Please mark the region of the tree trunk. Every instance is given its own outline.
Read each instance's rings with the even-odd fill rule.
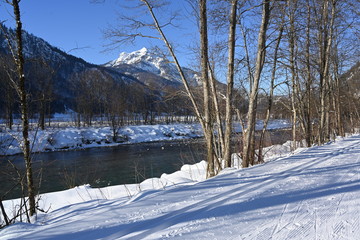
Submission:
[[[210,84],[208,71],[209,67],[208,65],[209,61],[208,54],[208,44],[207,21],[207,13],[206,0],[199,0],[199,6],[200,14],[199,12],[200,22],[200,43],[201,65],[201,72],[203,83],[204,115],[205,133],[207,153],[207,161],[208,165],[207,170],[207,177],[211,177],[216,175],[215,164],[216,160],[214,159],[213,136],[213,128],[211,112]]]
[[[32,165],[30,153],[29,130],[28,111],[27,94],[25,86],[24,61],[23,53],[22,32],[22,25],[20,17],[19,0],[13,0],[12,3],[15,18],[16,22],[16,37],[17,47],[16,56],[14,56],[15,61],[17,68],[17,72],[19,79],[19,88],[20,102],[22,125],[22,132],[23,140],[22,145],[26,169],[27,189],[28,193],[29,207],[29,215],[31,216],[35,214],[36,207],[35,202],[35,186],[34,188]]]
[[[46,107],[45,94],[42,94],[42,98],[40,99],[39,118],[39,123],[41,130],[45,130],[45,117]]]
[[[336,118],[337,134],[338,134],[343,137],[345,136],[343,123],[342,116],[341,107],[340,88],[339,69],[337,60],[335,64],[335,70],[334,68],[335,74],[335,91],[336,93],[334,99],[335,104],[334,109],[335,107]]]
[[[227,84],[226,107],[225,122],[226,126],[224,140],[224,154],[225,167],[231,167],[231,148],[230,143],[231,145],[232,125],[233,121],[232,120],[233,115],[232,106],[233,95],[234,77],[234,66],[236,34],[236,27],[237,5],[238,0],[234,0],[231,2],[230,23],[229,29],[228,46],[229,50],[228,57],[228,61]]]
[[[329,1],[324,1],[322,15],[323,19],[322,26],[322,32],[320,32],[320,65],[321,63],[320,71],[321,69],[320,76],[320,112],[321,112],[320,119],[319,140],[319,144],[322,144],[329,140],[329,123],[328,119],[329,109],[329,100],[328,96],[329,92],[329,86],[330,78],[329,74],[330,60],[330,53],[332,44],[333,32],[333,28],[335,15],[335,11],[336,1],[332,1],[332,11],[329,26],[327,25],[329,20]]]
[[[217,126],[218,136],[215,135],[213,141],[214,139],[214,146],[217,146],[215,151],[218,159],[223,159],[224,155],[223,154],[224,148],[225,150],[224,139],[223,126],[222,122],[221,113],[220,111],[218,97],[216,85],[216,80],[214,76],[212,68],[211,68],[209,64],[210,81],[211,96],[213,100],[214,106],[214,113],[216,120]]]
[[[310,37],[311,15],[311,9],[310,5],[309,0],[307,0],[307,17],[306,38],[306,51],[305,55],[306,61],[306,72],[307,76],[306,83],[306,92],[305,115],[305,137],[307,145],[307,147],[311,147],[312,143],[312,133],[311,112],[311,91],[312,79],[311,75],[310,46]]]
[[[291,149],[294,150],[297,148],[296,142],[297,138],[296,136],[297,130],[297,110],[296,95],[298,87],[297,84],[297,73],[295,59],[295,53],[296,55],[295,48],[296,41],[295,20],[295,13],[297,6],[297,0],[288,1],[290,14],[289,15],[290,28],[289,33],[289,42],[290,62],[291,78],[292,90],[291,94],[292,112],[292,142]]]
[[[250,162],[253,161],[252,158],[254,149],[250,149],[255,135],[255,129],[257,106],[257,101],[258,91],[261,74],[263,67],[265,59],[266,51],[266,34],[268,26],[270,15],[270,1],[265,0],[263,1],[262,16],[262,21],[259,33],[258,40],[257,54],[256,63],[255,69],[254,80],[250,95],[249,104],[249,108],[247,116],[247,127],[244,135],[243,152],[242,167],[248,167]]]
[[[274,52],[274,60],[272,70],[270,85],[270,91],[268,100],[268,104],[266,113],[266,117],[265,117],[262,131],[260,136],[259,143],[258,159],[257,163],[261,163],[265,160],[263,160],[263,155],[262,151],[264,146],[265,136],[267,130],[267,126],[269,121],[273,103],[274,91],[275,87],[276,73],[277,69],[278,53],[279,48],[283,33],[284,27],[284,17],[283,19],[280,28]]]
[[[6,112],[7,120],[7,125],[11,131],[13,124],[13,108],[12,104],[10,105],[11,104],[7,104]]]

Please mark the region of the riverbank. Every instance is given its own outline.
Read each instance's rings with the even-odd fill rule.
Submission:
[[[113,199],[117,199],[123,202],[132,201],[134,197],[142,193],[165,190],[169,190],[179,186],[192,185],[206,180],[206,173],[207,165],[206,161],[203,160],[196,163],[190,164],[183,164],[179,170],[169,173],[163,173],[157,177],[150,177],[138,183],[133,183],[113,185],[104,187],[94,187],[88,182],[66,190],[56,191],[48,191],[39,194],[39,202],[38,203],[40,208],[52,212],[67,206],[94,200],[100,201],[105,199],[109,200]],[[278,158],[288,156],[292,154],[291,149],[291,142],[288,141],[283,144],[277,144],[264,148],[264,158],[266,162],[272,161]],[[16,197],[12,199],[7,199],[3,202],[7,210],[13,213],[14,207],[19,206],[20,198]],[[239,169],[241,168],[241,160],[237,154],[233,154],[232,159],[233,165],[232,170]],[[53,185],[56,185],[56,180],[51,178],[50,182],[48,176],[42,176]],[[140,154],[142,158],[147,158],[147,156]],[[118,175],[126,175],[126,173],[121,173]],[[89,158],[85,160],[89,163]],[[46,170],[47,173],[52,171]],[[302,150],[298,148],[298,152]],[[228,168],[225,172],[230,170]],[[44,183],[41,184],[43,187]],[[145,164],[148,160],[144,162]],[[102,165],[104,164],[102,160]]]
[[[131,192],[132,186],[122,186],[122,196],[120,196],[120,185],[101,189],[92,189],[86,186],[60,192],[42,195],[40,207],[50,206],[49,213],[39,213],[32,224],[17,223],[1,230],[0,239],[147,239],[166,239],[170,238],[185,239],[292,239],[296,240],[309,239],[343,239],[356,240],[360,234],[359,206],[358,201],[360,197],[359,178],[359,167],[360,135],[343,138],[339,138],[333,143],[306,149],[299,149],[294,153],[273,159],[267,163],[244,169],[226,169],[216,177],[206,180],[195,178],[198,169],[205,169],[206,165],[202,163],[191,166],[184,166],[180,172],[162,176],[160,180],[150,179],[139,185],[133,185],[143,191]],[[5,202],[7,209],[17,206],[16,200]]]
[[[200,124],[171,124],[169,125],[151,125],[125,126],[119,129],[117,141],[113,142],[113,135],[111,127],[97,127],[77,128],[73,127],[61,128],[51,128],[44,130],[29,131],[30,136],[32,152],[42,152],[59,151],[111,146],[116,146],[122,144],[130,144],[148,142],[169,141],[198,138],[203,137],[203,133]],[[21,139],[21,131],[16,131],[4,130],[0,132],[0,155],[13,155],[22,153],[21,146],[18,139]],[[271,120],[268,127],[269,130],[289,128],[290,124],[288,120]],[[242,130],[240,124],[234,124],[234,131],[241,132]],[[262,120],[257,123],[257,129],[262,129]]]

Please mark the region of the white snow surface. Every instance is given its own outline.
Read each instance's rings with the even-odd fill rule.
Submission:
[[[260,239],[293,239],[297,240],[312,239],[356,240],[360,237],[360,134],[341,139],[339,138],[330,144],[304,149],[298,149],[295,153],[275,158],[263,164],[244,169],[226,169],[218,176],[205,180],[201,176],[204,172],[188,171],[204,169],[204,162],[191,166],[184,166],[182,171],[167,176],[168,184],[155,185],[153,180],[147,180],[143,185],[144,189],[130,198],[122,196],[120,186],[110,187],[98,190],[84,186],[65,191],[41,195],[40,207],[52,205],[48,214],[39,214],[32,224],[18,223],[0,230],[0,239],[79,239],[187,239]],[[5,201],[8,209],[15,201]],[[75,203],[70,203],[75,198],[84,199]],[[280,151],[281,147],[277,146],[275,151]],[[153,185],[152,189],[144,187]]]
[[[50,128],[43,131],[41,130],[34,130],[29,133],[31,145],[33,146],[32,151],[37,152],[54,151],[78,149],[109,146],[113,146],[121,144],[127,144],[158,141],[170,141],[202,137],[203,135],[199,124],[171,124],[167,125],[150,125],[124,126],[118,130],[118,138],[122,142],[113,142],[112,137],[112,129],[109,127],[88,127],[78,128],[74,127],[60,128]],[[21,139],[22,133],[19,131],[9,131],[5,132],[0,132],[0,155],[10,155],[17,154],[22,152],[18,139]]]

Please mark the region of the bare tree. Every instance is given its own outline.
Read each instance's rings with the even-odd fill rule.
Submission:
[[[39,126],[43,131],[45,128],[45,120],[47,111],[50,109],[50,104],[53,99],[53,91],[52,79],[54,76],[56,71],[52,68],[46,60],[41,58],[32,58],[27,60],[27,64],[29,67],[28,71],[26,71],[25,76],[32,81],[31,82],[29,92],[31,92],[31,97],[30,101],[35,107],[33,110],[34,112],[39,114]]]
[[[204,113],[203,117],[204,125],[204,130],[206,142],[207,152],[207,161],[208,165],[207,170],[207,177],[211,177],[216,175],[217,173],[215,169],[216,158],[213,145],[213,135],[214,133],[212,116],[211,92],[210,85],[209,68],[208,45],[207,12],[206,0],[199,0],[199,9],[200,31],[200,43],[201,65],[201,72],[203,83],[203,87]]]
[[[333,37],[334,23],[337,0],[332,0],[330,1],[322,1],[320,17],[319,22],[319,32],[318,36],[319,48],[319,59],[318,59],[320,78],[320,120],[318,142],[320,144],[322,144],[330,139],[329,132],[330,131],[329,126],[329,111],[330,111],[329,107],[330,75],[329,73],[331,56],[331,49],[333,42]]]
[[[201,53],[202,59],[201,63],[203,86],[203,107],[201,108],[196,100],[189,83],[178,60],[172,45],[163,32],[163,28],[171,24],[174,16],[171,17],[169,22],[165,24],[160,24],[158,19],[155,14],[154,9],[165,6],[157,1],[153,2],[145,0],[140,0],[141,4],[138,7],[146,7],[153,22],[141,22],[133,18],[126,18],[130,23],[127,29],[120,31],[108,31],[107,37],[115,37],[116,41],[120,38],[123,41],[131,41],[138,37],[146,37],[163,41],[169,52],[176,66],[184,86],[185,91],[191,102],[196,116],[200,123],[204,132],[207,148],[208,172],[208,177],[214,176],[220,170],[215,168],[215,162],[218,168],[221,166],[218,159],[215,155],[213,137],[214,132],[213,127],[212,113],[211,84],[211,80],[209,76],[209,67],[207,31],[207,16],[206,1],[199,1],[200,15],[200,23]],[[158,32],[159,36],[153,35],[145,35],[140,32],[135,32],[125,33],[129,31],[137,31],[142,27],[148,27],[154,29]]]
[[[273,56],[273,64],[271,72],[270,87],[267,106],[266,113],[264,121],[263,128],[260,134],[259,144],[258,157],[257,161],[258,163],[262,163],[264,161],[263,156],[263,149],[265,140],[265,136],[268,124],[272,110],[274,98],[275,93],[274,92],[277,85],[275,84],[276,76],[278,65],[279,52],[281,41],[283,37],[285,18],[286,17],[282,16],[278,27],[278,35],[276,39],[275,44]],[[280,14],[283,14],[283,11],[280,11]]]
[[[114,142],[118,142],[118,131],[124,123],[124,117],[126,109],[126,102],[128,98],[126,93],[128,90],[126,87],[121,85],[122,84],[117,83],[110,78],[108,81],[104,81],[105,87],[105,95],[103,99],[105,107],[105,113],[109,122],[110,127],[112,130],[113,135],[112,137]]]
[[[249,107],[247,117],[247,126],[244,132],[243,142],[242,163],[242,167],[248,167],[250,163],[254,161],[254,152],[255,150],[253,144],[255,137],[255,128],[257,107],[258,91],[260,82],[261,74],[264,65],[266,53],[266,46],[267,32],[270,16],[271,9],[270,8],[270,1],[264,0],[262,3],[262,18],[261,25],[259,30],[258,39],[257,54],[256,58],[255,71],[252,83],[252,86],[249,98]]]
[[[13,47],[12,41],[10,37],[8,37],[8,42],[16,67],[17,76],[18,80],[10,79],[20,99],[20,105],[22,125],[22,147],[25,163],[26,168],[27,190],[29,206],[29,215],[32,216],[36,213],[35,191],[35,187],[33,179],[33,174],[31,157],[30,152],[29,130],[28,107],[27,91],[25,86],[26,80],[24,70],[24,61],[25,63],[23,52],[22,26],[20,10],[19,4],[21,0],[5,0],[6,3],[12,6],[16,25],[15,33],[15,37],[16,47]]]
[[[298,0],[288,0],[289,20],[289,28],[288,32],[289,46],[289,50],[290,54],[289,59],[289,65],[291,77],[291,89],[292,89],[291,93],[292,123],[292,149],[295,150],[296,148],[297,133],[298,111],[297,97],[299,94],[298,90],[299,90],[298,74],[296,65],[297,65],[295,57],[297,54],[296,50],[297,48],[296,44],[297,42],[297,30],[295,26],[295,15],[297,10],[297,6]]]
[[[227,76],[226,107],[225,122],[226,126],[224,140],[224,155],[225,167],[231,167],[231,141],[233,118],[233,90],[234,86],[235,64],[235,48],[236,38],[237,14],[238,0],[231,0],[231,9],[229,17],[230,22],[229,26],[228,49],[228,69]]]

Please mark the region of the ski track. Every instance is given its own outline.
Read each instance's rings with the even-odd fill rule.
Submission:
[[[195,203],[186,207],[173,212],[169,215],[165,215],[160,219],[156,219],[156,221],[145,227],[149,229],[141,233],[132,237],[134,239],[140,239],[145,237],[151,235],[151,234],[169,227],[177,223],[182,219],[186,219],[188,215],[192,214],[191,210],[196,209],[201,209],[200,213],[201,212],[210,210],[217,207],[219,205],[237,198],[240,197],[238,191],[242,189],[248,189],[245,191],[240,193],[241,197],[243,198],[251,194],[258,188],[265,183],[268,186],[276,182],[270,177],[265,177],[258,183],[254,185],[250,183],[243,185],[235,189],[231,189],[231,190],[227,192],[223,192],[205,200]],[[108,239],[122,237],[127,235],[127,233],[120,233],[112,236]],[[297,166],[289,170],[289,171],[297,171],[303,168],[306,168],[306,164],[305,166]],[[284,170],[279,176],[283,175],[284,178],[292,176],[287,173],[288,170]],[[133,228],[127,230],[130,232],[136,231],[140,226],[136,226]],[[159,225],[157,221],[164,222]]]
[[[256,184],[250,183],[243,185],[240,184],[240,188],[232,189],[227,192],[223,192],[210,198],[207,198],[206,200],[194,203],[162,217],[154,222],[147,224],[146,229],[138,234],[131,236],[131,239],[141,239],[151,235],[152,234],[170,227],[187,218],[188,216],[193,214],[192,209],[201,209],[200,213],[216,208],[219,204],[223,204],[228,201],[231,201],[240,197],[238,193],[240,189],[248,189],[240,193],[242,198],[252,194],[254,191],[262,185],[266,185],[268,187],[271,185],[276,184],[277,180],[270,177],[265,177]],[[283,169],[279,174],[283,179],[292,177],[294,172],[299,174],[311,167],[318,165],[341,154],[345,154],[358,145],[357,143],[354,143],[344,148],[337,149],[326,154],[321,158],[316,161],[303,164],[301,162],[296,166],[289,169]],[[290,232],[287,238],[292,239],[293,237],[302,235],[304,237],[309,236],[309,231],[313,231],[312,227],[314,223],[313,217],[310,216],[315,214],[307,209],[298,218],[299,222],[294,225],[301,225]],[[271,238],[272,228],[266,226],[261,231],[257,231],[257,235],[255,239],[267,239]],[[127,235],[127,232],[114,234],[108,239],[123,237]],[[141,222],[139,225],[127,230],[131,233],[140,229],[141,229]],[[330,212],[326,212],[322,218],[326,219],[334,214]],[[311,150],[303,152],[308,154],[315,150],[312,149]],[[158,224],[159,220],[163,224]]]
[[[348,211],[343,208],[344,197],[354,193],[343,193],[339,195],[331,195],[331,198],[323,199],[321,201],[315,200],[309,200],[306,207],[303,203],[299,204],[299,207],[305,207],[305,211],[301,211],[300,218],[298,215],[299,210],[293,219],[288,222],[299,226],[299,228],[290,231],[287,236],[281,235],[277,236],[279,232],[275,232],[272,237],[272,239],[297,239],[301,236],[305,237],[311,234],[315,236],[315,239],[349,239],[355,234],[348,232],[345,237],[342,235],[345,229],[350,228],[354,228],[341,217]],[[330,165],[334,164],[340,160],[338,156],[348,153],[358,145],[356,144],[352,144],[350,145],[332,152],[328,154],[328,157],[324,158],[323,161],[326,165]],[[348,176],[344,175],[336,182],[346,182]],[[334,224],[330,230],[326,225],[329,221]],[[359,223],[359,218],[353,222],[358,225]],[[326,210],[321,210],[326,207]],[[358,208],[355,209],[358,213]],[[313,228],[308,227],[313,225]]]
[[[354,240],[356,236],[360,236],[359,202],[356,198],[360,189],[360,169],[359,164],[360,146],[360,136],[353,136],[338,143],[307,149],[295,155],[236,172],[224,173],[219,176],[194,185],[175,187],[166,191],[145,191],[126,203],[121,203],[119,207],[116,201],[109,201],[85,203],[81,211],[77,210],[75,215],[70,206],[63,216],[57,216],[58,212],[53,212],[54,216],[46,225],[42,226],[44,231],[33,235],[29,227],[29,233],[24,235],[24,239],[32,239],[37,236],[41,237],[52,231],[51,225],[67,219],[69,220],[58,227],[64,227],[76,223],[78,214],[90,218],[95,215],[99,218],[99,224],[92,226],[92,231],[86,225],[71,232],[66,236],[79,239],[90,239],[96,233],[96,239],[165,239],[169,238],[190,239],[225,239],[234,232],[237,239],[275,240],[280,239],[331,239],[335,240],[346,239]],[[112,213],[113,218],[107,220],[100,214],[106,206]],[[357,156],[355,160],[347,156]],[[96,211],[89,212],[89,208]],[[100,234],[98,228],[103,230]]]

